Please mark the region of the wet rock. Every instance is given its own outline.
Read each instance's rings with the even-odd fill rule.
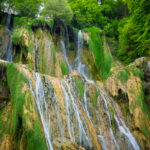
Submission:
[[[148,82],[150,82],[150,60],[149,62],[148,60],[146,69],[145,74],[145,80]]]
[[[4,134],[0,142],[0,150],[13,150],[13,145],[12,140],[10,135],[5,134],[5,136]]]
[[[58,138],[56,139],[55,139],[53,143],[54,143],[54,145],[55,149],[66,150],[86,150],[84,148],[76,144],[71,142],[69,139],[63,138]]]
[[[0,29],[0,59],[4,59],[5,60],[8,47],[10,38],[9,35],[9,34],[5,27],[4,27]]]
[[[146,82],[148,83],[145,83],[145,93],[148,94],[150,93],[150,82]]]

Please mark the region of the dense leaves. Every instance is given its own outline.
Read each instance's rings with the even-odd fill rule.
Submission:
[[[24,16],[33,17],[39,12],[39,8],[42,2],[42,0],[7,0],[8,5],[9,3],[10,8],[16,11],[19,15]]]
[[[137,58],[143,56],[150,56],[150,1],[146,0],[101,0],[101,4],[99,5],[97,0],[7,0],[9,7],[17,12],[20,16],[34,18],[40,11],[40,7],[44,6],[42,13],[43,17],[53,18],[56,20],[60,20],[65,23],[71,23],[74,27],[82,29],[88,27],[95,26],[102,29],[107,37],[109,44],[110,42],[111,49],[114,53],[113,54],[118,58],[125,63],[129,63],[133,61]],[[4,0],[0,0],[0,8],[2,11],[6,7],[4,4]]]
[[[47,0],[44,7],[42,14],[45,16],[50,17],[54,17],[54,19],[60,20],[66,23],[70,22],[72,18],[73,14],[72,10],[71,10],[70,6],[67,5],[67,1],[65,0]]]
[[[143,56],[150,56],[150,8],[150,2],[146,0],[139,0],[135,1],[131,0],[128,2],[127,3],[129,8],[131,12],[131,17],[128,18],[124,24],[124,26],[121,22],[121,26],[119,30],[119,36],[120,48],[118,52],[118,57],[123,61],[126,63],[129,63],[133,61],[137,58]]]

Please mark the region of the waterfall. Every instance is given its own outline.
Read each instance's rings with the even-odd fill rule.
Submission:
[[[83,42],[82,31],[80,30],[79,29],[78,36],[77,42],[78,40],[77,44],[78,42],[77,49],[77,56],[75,60],[75,70],[77,70],[85,79],[88,83],[95,83],[93,81],[89,79],[90,75],[90,72],[88,68],[85,64],[82,63],[81,57],[81,53],[83,46]]]
[[[53,147],[51,142],[50,129],[50,120],[47,119],[49,118],[48,115],[49,115],[48,112],[47,104],[45,98],[44,89],[41,77],[40,77],[39,73],[35,73],[36,80],[36,84],[35,93],[34,91],[31,83],[29,79],[28,79],[30,90],[35,100],[37,107],[41,120],[43,127],[46,140],[47,144],[48,150],[53,150]]]
[[[81,96],[75,81],[76,79],[70,74],[64,79],[56,80],[60,83],[56,87],[53,85],[56,78],[50,79],[48,80],[44,75],[46,84],[43,85],[42,80],[39,73],[35,73],[36,85],[34,90],[29,80],[30,89],[35,99],[37,107],[41,120],[43,127],[48,149],[51,150],[55,149],[55,139],[59,138],[71,141],[72,143],[76,143],[83,147],[87,150],[91,150],[95,149],[95,145],[101,144],[102,149],[105,150],[112,148],[118,150],[122,149],[117,133],[121,134],[126,139],[123,139],[125,143],[124,144],[131,146],[131,149],[140,150],[140,149],[134,137],[121,118],[114,105],[112,100],[96,85],[94,81],[88,78],[90,74],[87,66],[83,63],[81,58],[82,54],[83,46],[83,42],[82,31],[78,31],[77,48],[77,55],[75,61],[75,65],[74,69],[82,75],[81,79],[85,78],[83,85],[84,88],[83,95]],[[90,89],[94,86],[99,92],[96,103],[96,109],[93,105],[90,98]],[[67,56],[65,44],[63,40],[61,40],[61,44],[64,58],[71,73],[72,71],[72,67],[70,64]],[[46,87],[50,94],[46,98],[44,90]],[[114,119],[113,121],[116,122],[117,127],[115,130],[111,120]],[[51,92],[49,87],[46,86],[48,82],[52,86],[53,90]],[[114,109],[114,113],[112,117],[111,110],[111,106]],[[57,120],[54,122],[53,117]],[[53,113],[56,117],[52,116]],[[64,108],[64,111],[61,110]],[[62,142],[60,145],[64,143]]]
[[[126,126],[122,119],[120,118],[118,119],[116,115],[114,115],[114,117],[116,121],[118,127],[121,133],[122,133],[127,137],[129,141],[132,145],[135,150],[140,150],[140,149],[135,139],[132,134],[131,134],[129,130]],[[121,123],[120,125],[119,119],[121,122]]]
[[[105,108],[107,112],[108,119],[110,126],[110,133],[112,140],[114,143],[117,149],[118,150],[120,150],[119,146],[115,138],[111,125],[111,115],[109,109],[109,107],[107,103],[107,98],[106,100],[105,95],[103,91],[99,88],[101,95],[103,99]]]
[[[101,5],[101,0],[98,0],[98,5]]]
[[[72,72],[72,68],[70,64],[66,53],[66,49],[65,44],[63,40],[61,40],[61,45],[63,52],[65,60],[68,66],[70,72]]]
[[[88,118],[91,123],[92,124],[93,124],[91,119],[90,114],[88,108],[87,96],[86,95],[87,89],[87,85],[85,84],[84,94],[84,98],[85,110],[86,114]]]
[[[71,129],[70,117],[71,119],[71,114],[70,109],[71,111],[70,107],[72,107],[75,117],[76,121],[77,119],[78,125],[78,134],[79,142],[80,146],[82,144],[86,146],[84,147],[89,147],[90,150],[91,144],[91,140],[90,140],[88,128],[82,116],[81,117],[81,113],[76,101],[71,91],[72,87],[72,86],[68,84],[65,80],[63,80],[62,85],[66,107],[67,117],[67,123],[69,135],[72,142],[76,141],[75,140],[75,136],[74,138],[73,135],[70,131],[75,132],[75,131],[70,130],[74,128],[73,126]]]
[[[118,113],[116,111],[117,115],[114,113],[114,118],[121,133],[125,135],[128,139],[129,143],[131,143],[132,147],[133,145],[134,150],[140,150],[140,149],[135,139],[128,128],[126,126],[122,119],[120,118]],[[109,110],[109,108],[107,104],[108,102],[114,109],[115,110],[116,110],[114,106],[111,101],[104,92],[100,89],[101,94],[105,103],[106,109]],[[109,121],[112,119],[110,119],[111,117],[109,112],[109,114]],[[116,145],[118,148],[116,149],[120,148],[118,146],[120,145]],[[113,137],[115,136],[113,135],[112,135]],[[116,143],[115,140],[114,142]],[[120,123],[121,121],[121,125]]]
[[[6,25],[7,25],[6,30],[8,31],[10,40],[8,45],[6,57],[6,61],[12,62],[13,61],[12,56],[12,45],[11,32],[9,28],[11,20],[11,14],[8,14],[7,22]]]
[[[50,120],[48,120],[48,114],[49,116],[48,111],[47,104],[45,100],[44,89],[42,81],[40,75],[37,73],[35,74],[36,78],[36,102],[37,106],[41,119],[43,126],[44,132],[46,137],[47,145],[49,150],[53,150],[52,143],[51,144],[50,129]],[[44,116],[44,112],[45,110],[46,114]]]

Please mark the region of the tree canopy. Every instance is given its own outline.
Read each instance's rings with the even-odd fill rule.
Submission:
[[[9,7],[16,11],[20,16],[24,16],[33,17],[39,12],[39,8],[43,0],[7,0],[7,2],[9,5]]]
[[[68,5],[66,0],[47,0],[44,6],[44,8],[42,12],[43,15],[48,17],[52,17],[57,20],[60,20],[66,23],[70,22],[73,16],[73,13],[70,6]]]
[[[17,12],[19,16],[34,18],[39,12],[39,9],[43,3],[44,4],[44,8],[42,12],[43,17],[48,17],[63,21],[64,23],[71,24],[73,27],[83,29],[83,28],[95,26],[101,29],[107,37],[108,43],[110,43],[111,49],[114,52],[115,56],[125,63],[129,63],[133,61],[138,57],[150,55],[150,2],[146,0],[101,0],[101,4],[99,5],[97,0],[7,0],[9,7]],[[4,10],[5,6],[4,4],[5,0],[0,0],[0,9]]]

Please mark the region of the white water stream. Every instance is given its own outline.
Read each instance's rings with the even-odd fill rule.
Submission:
[[[81,100],[75,97],[75,95],[72,82],[74,82],[70,74],[69,76],[69,82],[68,82],[64,79],[61,80],[61,86],[66,112],[66,123],[68,134],[70,139],[73,143],[75,142],[84,147],[87,149],[92,149],[93,145],[90,133],[88,128],[86,122],[83,117],[79,106],[80,106]],[[46,101],[44,92],[44,88],[41,77],[38,73],[35,73],[36,80],[36,84],[35,91],[34,91],[30,82],[29,83],[31,91],[35,98],[36,103],[40,116],[44,131],[47,143],[48,148],[49,150],[53,150],[53,147],[50,130],[51,128],[51,123],[48,111],[48,106]],[[104,107],[108,118],[109,129],[108,127],[110,137],[114,144],[116,149],[120,150],[120,147],[113,132],[112,126],[111,123],[111,117],[114,117],[115,120],[117,124],[119,131],[126,137],[127,137],[129,143],[131,143],[132,147],[136,150],[140,150],[140,149],[135,139],[123,121],[119,116],[119,115],[116,111],[115,107],[112,103],[111,99],[109,99],[105,93],[97,86],[100,92],[100,98],[101,96],[104,103]],[[86,65],[82,64],[81,56],[82,44],[82,33],[83,32],[79,31],[78,36],[78,51],[76,61],[76,70],[84,77],[86,81],[84,87],[83,104],[84,102],[83,109],[92,127],[94,127],[94,124],[91,116],[90,110],[88,105],[89,105],[87,94],[88,90],[88,84],[92,84],[95,82],[87,78],[88,74],[84,71],[86,66]],[[56,107],[56,116],[57,118],[60,131],[62,137],[65,137],[65,133],[62,127],[63,126],[58,107]],[[99,133],[97,133],[97,137],[99,141],[101,144],[103,150],[107,150],[108,148],[107,142],[104,136]],[[72,68],[67,58],[65,45],[63,41],[61,41],[62,49],[63,49],[64,57],[70,71],[71,73],[72,69]],[[114,116],[111,116],[110,110],[109,109],[109,105],[114,108],[115,111]],[[56,103],[58,103],[58,101],[56,98]],[[99,125],[100,129],[101,125]]]
[[[11,32],[9,28],[11,20],[11,14],[8,14],[7,22],[6,25],[7,25],[6,30],[8,31],[9,35],[9,40],[10,38],[7,50],[6,59],[6,61],[12,62],[13,61],[12,56],[12,45]]]

